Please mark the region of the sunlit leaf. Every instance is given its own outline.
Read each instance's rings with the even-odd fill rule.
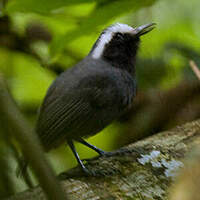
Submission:
[[[53,11],[59,8],[71,5],[75,5],[77,4],[94,2],[94,0],[55,0],[57,1],[51,0],[12,0],[14,1],[9,1],[6,8],[6,11],[10,13],[15,12],[26,12],[26,13],[30,12],[34,12],[44,14],[48,14]]]
[[[118,0],[114,1],[110,1],[103,4],[99,3],[90,15],[79,23],[79,24],[74,30],[67,32],[64,36],[57,38],[52,42],[51,51],[53,55],[54,55],[65,47],[65,45],[72,41],[73,40],[81,36],[93,33],[97,30],[96,29],[104,25],[118,17],[131,12],[134,12],[144,7],[151,6],[157,0],[146,0],[142,1],[138,0],[134,1],[126,0],[123,1]]]

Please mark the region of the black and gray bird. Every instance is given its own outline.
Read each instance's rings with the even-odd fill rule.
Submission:
[[[104,155],[106,152],[88,143],[83,139],[96,134],[119,117],[132,105],[132,101],[136,94],[136,85],[135,72],[136,54],[139,46],[140,36],[149,32],[155,27],[154,23],[143,25],[137,28],[133,28],[125,24],[118,23],[108,27],[102,32],[89,53],[85,58],[76,65],[61,74],[56,79],[50,87],[42,104],[39,115],[36,127],[36,131],[45,150],[48,151],[59,146],[60,144],[65,143],[69,145],[82,169],[86,172],[88,172],[78,155],[74,145],[74,141],[79,142],[94,150],[101,155]]]

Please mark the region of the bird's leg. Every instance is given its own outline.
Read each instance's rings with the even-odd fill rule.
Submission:
[[[78,154],[72,141],[73,140],[67,140],[67,142],[73,153],[77,161],[81,167],[83,171],[87,174],[90,174],[89,170],[87,169],[81,160]]]
[[[91,144],[90,144],[81,138],[77,138],[79,139],[76,139],[76,141],[92,149],[98,153],[99,155],[103,156],[107,156],[111,155],[111,152],[106,152],[102,150]]]

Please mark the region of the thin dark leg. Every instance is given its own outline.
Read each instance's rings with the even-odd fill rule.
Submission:
[[[108,152],[106,152],[102,150],[91,144],[90,144],[81,138],[75,140],[86,146],[92,149],[97,152],[97,153],[101,155],[106,155],[110,153]]]
[[[81,167],[83,171],[87,173],[88,175],[89,172],[84,165],[79,156],[72,141],[71,140],[67,140],[67,142],[73,153],[76,158],[77,161]]]

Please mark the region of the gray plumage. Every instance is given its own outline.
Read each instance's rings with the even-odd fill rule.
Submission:
[[[47,151],[58,146],[60,144],[64,142],[68,139],[74,139],[91,136],[100,131],[117,118],[126,110],[131,103],[133,98],[135,95],[135,81],[134,77],[126,71],[119,68],[114,67],[110,64],[100,59],[96,60],[89,56],[73,67],[61,74],[54,82],[49,89],[41,107],[36,130],[43,145]]]
[[[139,45],[141,35],[145,34],[153,29],[155,24],[151,23],[137,28],[133,28],[125,24],[117,24],[109,27],[103,31],[93,46],[89,54],[83,60],[73,67],[59,75],[50,87],[42,104],[40,110],[36,126],[36,132],[45,150],[48,151],[56,147],[65,142],[70,146],[77,160],[84,172],[89,173],[80,158],[74,146],[73,141],[77,141],[85,145],[94,150],[101,155],[105,155],[106,152],[84,141],[83,138],[96,134],[116,119],[128,109],[132,105],[132,101],[136,94],[136,85],[135,70],[136,56]],[[23,175],[26,169],[27,162],[21,167]]]

